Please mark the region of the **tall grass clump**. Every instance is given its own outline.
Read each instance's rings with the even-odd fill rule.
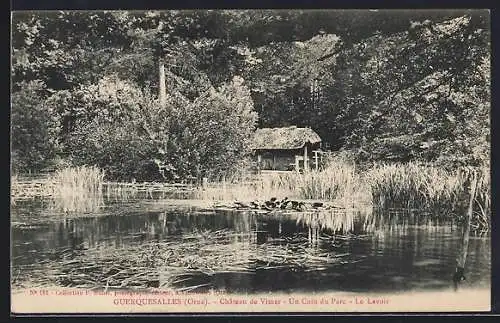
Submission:
[[[376,164],[369,167],[361,168],[347,158],[337,156],[329,159],[325,166],[319,171],[311,171],[303,173],[291,172],[284,173],[280,172],[258,175],[238,181],[221,181],[209,183],[197,193],[197,198],[222,201],[237,200],[260,200],[275,197],[279,199],[286,197],[293,199],[329,201],[346,208],[373,209],[385,214],[396,209],[404,210],[408,214],[429,214],[434,218],[461,220],[465,218],[469,202],[472,182],[477,183],[476,194],[474,198],[472,226],[478,230],[489,230],[491,207],[490,174],[489,167],[463,167],[450,169],[430,164],[420,164],[415,162],[386,164]]]
[[[421,165],[414,163],[409,163],[405,164],[384,164],[375,166],[365,174],[365,181],[370,184],[373,203],[376,207],[385,208],[392,208],[396,207],[405,208],[432,207],[441,204],[441,202],[450,203],[455,203],[458,197],[457,193],[460,191],[463,180],[459,173],[451,174],[442,169],[431,166]]]
[[[371,196],[367,190],[369,189],[362,180],[360,175],[354,163],[341,158],[338,158],[329,160],[324,169],[320,171],[314,171],[308,172],[298,177],[299,181],[298,188],[302,199],[311,199],[329,201],[334,201],[344,205],[346,207],[353,207],[353,204],[367,204],[371,203]]]
[[[476,188],[477,193],[474,200],[474,215],[472,224],[478,228],[485,228],[489,230],[491,227],[491,191],[490,172],[490,168],[484,166],[479,169],[478,175],[477,190]]]
[[[445,217],[464,218],[470,194],[470,188],[473,176],[477,177],[478,189],[474,200],[475,222],[478,227],[489,228],[490,198],[489,168],[474,168],[466,167],[449,170],[437,166],[412,163],[404,164],[383,164],[377,165],[365,173],[364,181],[369,184],[374,207],[382,210],[396,208],[425,210],[430,211],[437,216]]]
[[[53,196],[55,200],[55,206],[65,212],[90,212],[95,210],[99,205],[102,200],[102,189],[105,175],[104,171],[95,166],[80,166],[59,170],[51,176],[50,180],[53,184]]]

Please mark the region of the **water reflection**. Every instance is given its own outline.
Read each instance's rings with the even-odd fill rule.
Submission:
[[[47,276],[58,277],[57,284],[71,284],[61,278],[71,274],[95,277],[114,274],[118,285],[128,282],[127,287],[166,287],[187,288],[194,285],[201,290],[210,288],[249,292],[256,291],[318,291],[323,290],[366,291],[450,288],[456,255],[460,247],[461,231],[452,223],[439,223],[420,216],[396,213],[385,216],[342,212],[274,214],[187,209],[180,211],[137,208],[123,204],[99,216],[57,217],[44,215],[48,206],[40,202],[34,205],[18,205],[12,214],[12,265],[14,287],[32,284]],[[487,238],[471,238],[467,263],[468,272],[466,286],[490,286],[490,246]],[[118,273],[108,271],[115,267]]]

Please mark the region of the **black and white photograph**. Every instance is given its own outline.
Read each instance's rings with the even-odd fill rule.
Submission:
[[[11,13],[10,199],[10,262],[11,312],[26,313],[391,312],[491,311],[491,191],[490,174],[491,44],[490,11],[485,9],[212,9],[191,10],[79,10],[15,11]]]

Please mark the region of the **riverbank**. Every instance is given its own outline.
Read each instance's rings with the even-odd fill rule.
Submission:
[[[203,180],[199,184],[167,183],[121,183],[104,181],[105,174],[96,167],[83,167],[59,171],[43,182],[23,182],[13,176],[11,186],[11,204],[21,199],[40,197],[58,200],[66,212],[80,212],[79,204],[83,205],[88,212],[93,210],[87,207],[89,199],[97,200],[103,196],[117,200],[125,200],[139,196],[143,198],[162,199],[193,199],[216,202],[231,201],[245,205],[275,200],[314,200],[324,204],[328,203],[346,209],[350,209],[369,206],[375,210],[406,209],[416,209],[444,218],[464,219],[471,197],[471,183],[477,183],[473,198],[473,208],[472,225],[477,230],[490,231],[491,205],[490,172],[488,167],[465,167],[449,170],[435,166],[415,163],[397,164],[380,164],[364,169],[344,160],[332,160],[324,169],[301,174],[293,172],[259,175],[249,175],[244,178],[224,178],[214,182]]]

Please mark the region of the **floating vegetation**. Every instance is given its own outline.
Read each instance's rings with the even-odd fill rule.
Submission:
[[[175,241],[161,241],[130,245],[126,248],[108,249],[95,248],[89,249],[64,249],[50,252],[47,260],[29,265],[19,265],[13,268],[13,276],[12,283],[14,287],[34,286],[32,281],[36,281],[38,285],[73,287],[93,289],[108,288],[176,288],[181,289],[190,288],[182,282],[186,278],[199,275],[208,276],[224,273],[251,273],[257,270],[268,270],[284,268],[296,271],[322,270],[333,264],[342,264],[349,260],[349,253],[324,252],[317,248],[312,248],[310,239],[304,234],[296,234],[285,239],[258,244],[256,240],[256,232],[237,233],[226,230],[200,231],[184,235]],[[319,237],[325,244],[335,240],[335,236],[322,233]],[[345,237],[340,234],[338,238],[363,238],[353,236]],[[23,277],[22,281],[17,277]]]
[[[259,175],[252,180],[247,180],[235,183],[223,181],[208,184],[198,190],[197,196],[202,199],[230,201],[233,200],[243,200],[266,199],[273,196],[282,197],[288,197],[292,199],[313,200],[319,200],[339,203],[346,207],[351,207],[355,204],[365,204],[370,203],[370,195],[362,184],[360,176],[355,170],[354,164],[341,161],[332,161],[326,168],[320,171],[312,171],[304,173],[290,172],[277,172],[276,174],[270,173]]]

